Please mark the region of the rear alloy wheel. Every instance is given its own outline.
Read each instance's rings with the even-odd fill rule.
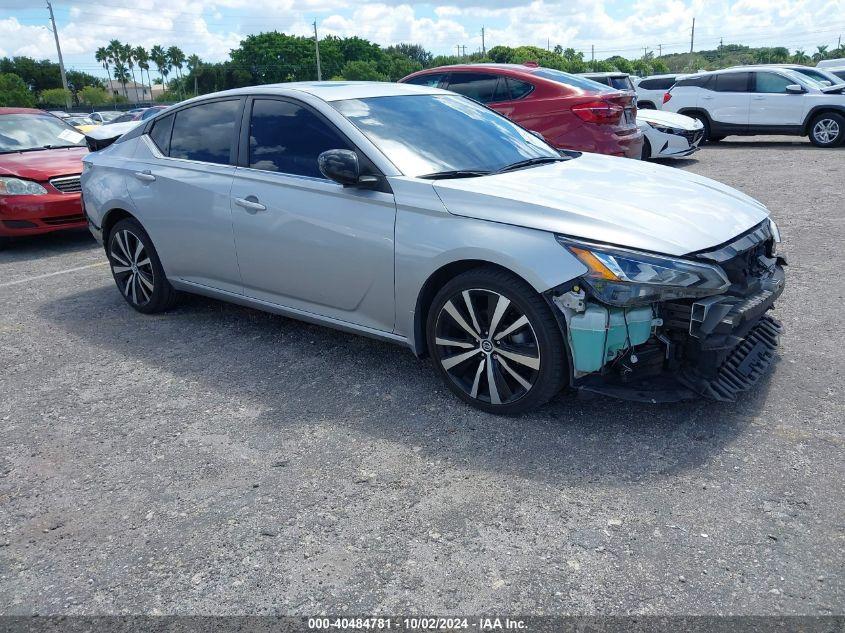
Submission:
[[[548,306],[542,298],[521,280],[502,271],[486,269],[476,269],[460,275],[446,285],[435,298],[429,315],[428,334],[429,351],[442,377],[451,390],[464,400],[483,410],[495,413],[521,413],[544,403],[561,390],[564,381],[565,353],[561,333]]]
[[[155,250],[149,237],[139,223],[133,219],[125,219],[118,222],[110,232],[107,252],[114,280],[125,300],[135,309],[144,313],[152,313],[166,310],[173,305],[176,293],[166,278]]]
[[[815,118],[811,124],[809,137],[811,142],[818,147],[836,147],[840,145],[845,137],[845,117],[836,113],[831,112],[829,113],[824,113]]]

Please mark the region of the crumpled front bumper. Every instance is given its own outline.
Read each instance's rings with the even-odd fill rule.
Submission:
[[[784,290],[784,272],[780,261],[755,292],[744,296],[725,294],[700,300],[658,304],[663,324],[652,339],[615,363],[611,371],[588,375],[573,382],[581,394],[597,394],[628,400],[651,402],[670,402],[701,397],[722,401],[734,401],[741,392],[751,389],[765,375],[775,359],[775,353],[783,328],[779,321],[767,314]]]

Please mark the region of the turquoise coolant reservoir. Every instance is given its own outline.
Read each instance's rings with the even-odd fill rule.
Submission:
[[[568,334],[574,362],[574,369],[581,374],[597,371],[607,362],[615,358],[620,351],[647,341],[651,334],[653,315],[652,308],[648,306],[635,308],[609,308],[593,303],[587,303],[584,312],[574,313],[568,320]]]

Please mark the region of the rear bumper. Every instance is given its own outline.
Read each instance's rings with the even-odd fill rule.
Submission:
[[[80,193],[56,194],[49,193],[44,195],[24,196],[0,196],[0,236],[8,237],[33,235],[62,230],[84,228],[88,225],[82,211],[81,197]]]
[[[619,132],[608,126],[585,124],[578,129],[577,133],[569,133],[555,141],[554,144],[557,149],[565,149],[638,159],[641,155],[644,138],[642,131],[637,128],[630,132]]]

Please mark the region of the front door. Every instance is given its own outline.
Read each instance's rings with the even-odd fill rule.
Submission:
[[[756,72],[755,77],[755,85],[750,104],[750,126],[800,126],[803,122],[805,106],[805,97],[803,93],[787,93],[786,86],[797,84],[794,79],[772,72]]]
[[[237,256],[246,295],[260,300],[390,333],[394,325],[394,227],[396,211],[392,193],[343,186],[325,178],[316,166],[319,153],[331,149],[355,149],[332,124],[308,106],[289,98],[253,98],[247,105],[248,144],[235,175],[231,193],[233,222]]]

